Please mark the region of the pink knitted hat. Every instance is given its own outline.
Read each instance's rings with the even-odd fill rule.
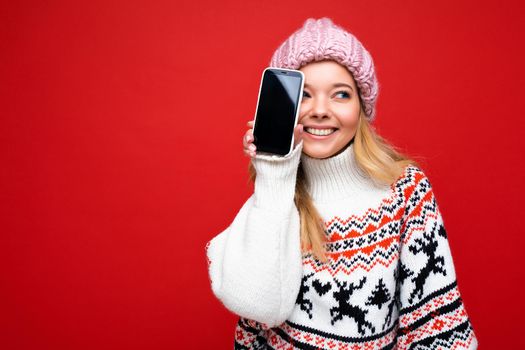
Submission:
[[[294,69],[298,69],[312,61],[333,60],[346,67],[351,73],[358,87],[360,97],[367,118],[371,122],[375,116],[375,105],[379,90],[379,86],[376,76],[372,57],[355,36],[333,23],[331,19],[325,17],[320,19],[308,18],[303,26],[289,37],[274,53],[270,63],[271,67]]]

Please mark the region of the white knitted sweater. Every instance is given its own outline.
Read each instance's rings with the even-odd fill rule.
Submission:
[[[455,277],[454,267],[445,229],[430,183],[422,171],[415,166],[408,166],[403,175],[390,186],[376,184],[357,166],[352,144],[339,154],[327,159],[315,159],[303,154],[301,142],[288,157],[257,155],[252,161],[257,173],[254,193],[245,203],[230,226],[206,244],[212,290],[225,307],[240,316],[235,335],[235,349],[477,349],[477,340],[461,299]],[[306,176],[309,192],[325,224],[329,261],[324,265],[310,254],[301,255],[299,214],[293,200],[298,166],[300,161]]]

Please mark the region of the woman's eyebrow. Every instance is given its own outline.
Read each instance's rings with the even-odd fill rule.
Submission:
[[[344,83],[336,83],[332,86],[335,87],[347,87],[351,89],[353,92],[353,89],[351,85]]]
[[[351,85],[350,85],[346,83],[336,83],[332,85],[332,88],[343,87],[347,87],[351,89],[349,90],[354,90]],[[304,87],[306,87],[310,88],[311,86],[305,82]]]

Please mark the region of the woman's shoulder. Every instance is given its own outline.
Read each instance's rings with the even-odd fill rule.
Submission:
[[[407,198],[411,196],[410,195],[416,188],[420,188],[421,186],[426,187],[427,191],[431,189],[431,185],[429,179],[426,174],[424,170],[419,166],[414,164],[407,164],[404,168],[401,174],[394,183],[393,185],[397,190],[402,192]]]
[[[400,182],[413,182],[427,177],[423,169],[419,166],[415,164],[410,163],[410,164],[404,166],[403,170],[402,170],[401,174],[395,182],[397,183]]]

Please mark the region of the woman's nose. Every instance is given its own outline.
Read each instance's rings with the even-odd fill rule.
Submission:
[[[328,117],[328,107],[326,102],[325,99],[321,98],[317,98],[314,102],[313,108],[313,112],[312,116],[315,117],[321,118]]]

